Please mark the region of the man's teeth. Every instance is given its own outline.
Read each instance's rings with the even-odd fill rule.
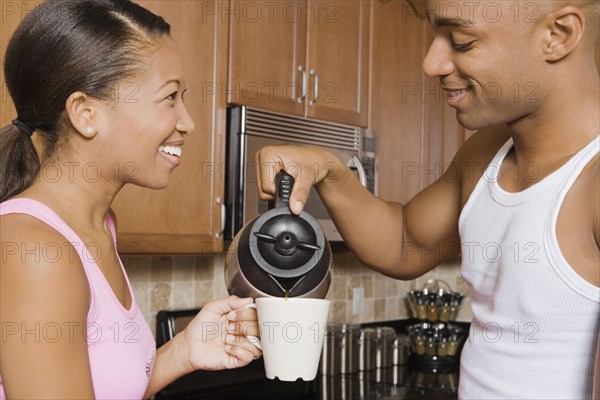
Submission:
[[[181,157],[182,151],[181,147],[177,146],[159,146],[159,151],[169,154],[174,156]]]
[[[461,89],[459,90],[448,91],[447,93],[449,98],[456,97],[465,92],[465,89]]]

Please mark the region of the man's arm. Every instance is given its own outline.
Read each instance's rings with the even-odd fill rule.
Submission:
[[[358,258],[371,268],[389,276],[401,279],[412,279],[425,273],[441,263],[457,256],[460,251],[460,243],[458,233],[458,219],[460,212],[460,179],[443,176],[405,205],[393,202],[388,202],[374,196],[360,184],[351,171],[344,167],[340,167],[339,177],[330,182],[326,180],[316,186],[317,190],[327,207],[333,220],[345,241]]]
[[[280,169],[291,166],[287,172],[293,175],[296,180],[290,200],[292,212],[299,213],[308,196],[311,186],[315,185],[335,224],[346,243],[360,260],[371,268],[389,276],[404,279],[412,279],[425,273],[442,262],[456,257],[460,250],[457,225],[461,206],[461,184],[459,179],[445,175],[418,195],[405,206],[399,203],[388,202],[374,196],[360,184],[353,173],[335,156],[321,149],[283,146],[263,148],[257,155],[257,165],[259,169],[259,190],[263,199],[269,198],[275,191],[273,178]],[[326,166],[315,172],[315,165]]]
[[[270,199],[275,192],[274,177],[278,171],[288,166],[287,171],[296,179],[290,199],[290,208],[298,215],[308,196],[311,186],[315,186],[345,242],[359,259],[371,268],[389,276],[401,279],[412,279],[425,273],[441,263],[454,259],[460,252],[460,240],[458,230],[458,220],[463,206],[487,165],[500,146],[510,137],[505,126],[477,132],[461,148],[454,158],[451,164],[437,181],[422,191],[405,205],[398,203],[385,201],[373,195],[359,183],[355,176],[337,157],[319,148],[282,146],[263,148],[256,156],[259,192],[262,199]]]

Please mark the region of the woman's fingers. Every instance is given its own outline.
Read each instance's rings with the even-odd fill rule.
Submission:
[[[228,297],[208,302],[201,310],[209,311],[213,312],[219,315],[227,314],[234,310],[240,309],[248,304],[254,303],[252,298],[241,298],[232,295]]]
[[[241,336],[228,334],[226,337],[226,345],[225,350],[228,354],[233,355],[243,361],[248,362],[258,358],[262,355],[262,351],[252,343],[248,338]]]
[[[241,321],[237,322],[230,322],[227,327],[227,334],[230,334],[242,336],[259,336],[260,334],[258,324],[256,321]]]

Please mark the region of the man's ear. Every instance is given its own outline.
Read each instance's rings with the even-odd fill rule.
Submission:
[[[578,8],[574,6],[565,6],[545,16],[544,21],[545,36],[543,53],[547,62],[554,62],[559,61],[571,53],[579,44],[583,36],[586,22],[583,12]]]
[[[72,125],[79,134],[89,139],[93,138],[97,132],[96,126],[97,122],[97,100],[80,91],[71,94],[67,100],[65,106],[68,117]]]

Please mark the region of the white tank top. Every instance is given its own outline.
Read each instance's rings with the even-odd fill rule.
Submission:
[[[471,289],[473,319],[469,335],[462,352],[459,385],[459,399],[591,399],[595,345],[599,327],[600,305],[600,289],[581,278],[570,266],[560,251],[556,235],[557,218],[565,196],[583,169],[600,150],[600,135],[560,168],[536,184],[518,193],[505,192],[497,182],[502,162],[513,145],[512,138],[500,149],[477,184],[461,214],[459,223],[462,251],[461,274]]]

